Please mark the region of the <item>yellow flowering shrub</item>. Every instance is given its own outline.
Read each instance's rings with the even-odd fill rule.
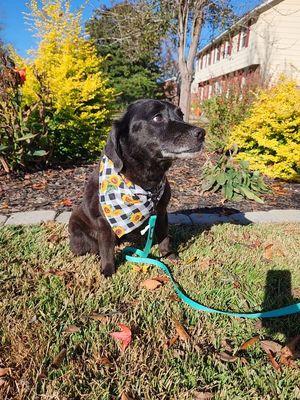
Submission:
[[[251,107],[249,116],[241,123],[232,130],[229,139],[229,147],[235,144],[238,146],[239,151],[236,157],[240,160],[247,160],[250,164],[250,168],[257,170],[273,178],[280,178],[286,180],[300,181],[300,92],[296,87],[295,82],[282,79],[277,86],[271,88],[263,91],[259,94],[257,99]]]
[[[80,22],[81,10],[73,14],[70,10],[70,0],[44,0],[40,2],[36,0],[30,0],[29,4],[32,23],[40,40],[37,50],[33,54],[32,60],[26,63],[27,79],[22,89],[24,101],[28,106],[41,101],[44,106],[44,111],[47,115],[47,134],[45,138],[51,153],[59,157],[86,157],[95,152],[100,152],[104,144],[109,129],[108,124],[111,113],[111,104],[114,99],[113,89],[109,88],[106,76],[104,75],[102,65],[104,60],[97,55],[96,47],[83,36]]]

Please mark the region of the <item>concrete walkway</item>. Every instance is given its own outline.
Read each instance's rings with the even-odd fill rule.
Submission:
[[[300,223],[300,210],[294,209],[290,209],[286,210],[277,210],[261,211],[241,213],[237,213],[226,216],[221,216],[217,214],[195,213],[190,214],[170,213],[168,215],[170,224],[187,225],[211,225],[219,223],[234,223],[246,225],[252,223]],[[0,214],[0,226],[17,225],[30,225],[39,224],[43,222],[54,221],[60,223],[68,223],[71,212],[63,212],[59,214],[53,210],[41,210],[37,211],[18,212],[8,215]]]

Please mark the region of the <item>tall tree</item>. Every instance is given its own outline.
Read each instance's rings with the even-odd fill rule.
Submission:
[[[87,30],[90,36],[97,46],[99,55],[106,58],[105,67],[111,83],[119,95],[116,100],[118,108],[122,108],[127,104],[132,101],[142,97],[157,97],[159,89],[158,81],[160,74],[159,64],[161,39],[165,33],[164,29],[164,25],[156,23],[162,19],[158,14],[153,2],[141,0],[134,0],[122,2],[110,8],[105,7],[95,10],[93,16],[86,24]]]

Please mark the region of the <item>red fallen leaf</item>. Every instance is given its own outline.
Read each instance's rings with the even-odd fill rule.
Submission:
[[[125,325],[120,323],[118,325],[121,330],[120,332],[113,332],[109,334],[115,339],[121,341],[121,351],[125,351],[125,350],[128,346],[130,343],[132,339],[132,333],[129,327]]]
[[[124,390],[121,395],[121,396],[120,400],[134,400],[130,397],[129,396]]]
[[[245,350],[249,347],[255,343],[259,340],[259,336],[255,336],[250,339],[246,341],[241,345],[240,350]]]
[[[172,294],[168,297],[171,301],[180,302],[181,300],[175,293],[173,294]]]

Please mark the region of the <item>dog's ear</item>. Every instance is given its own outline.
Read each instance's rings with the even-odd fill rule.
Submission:
[[[115,121],[114,123],[105,147],[105,153],[108,157],[113,163],[116,171],[119,172],[121,171],[123,167],[122,154],[120,143],[120,136],[125,133],[126,128],[122,122],[123,121]]]

